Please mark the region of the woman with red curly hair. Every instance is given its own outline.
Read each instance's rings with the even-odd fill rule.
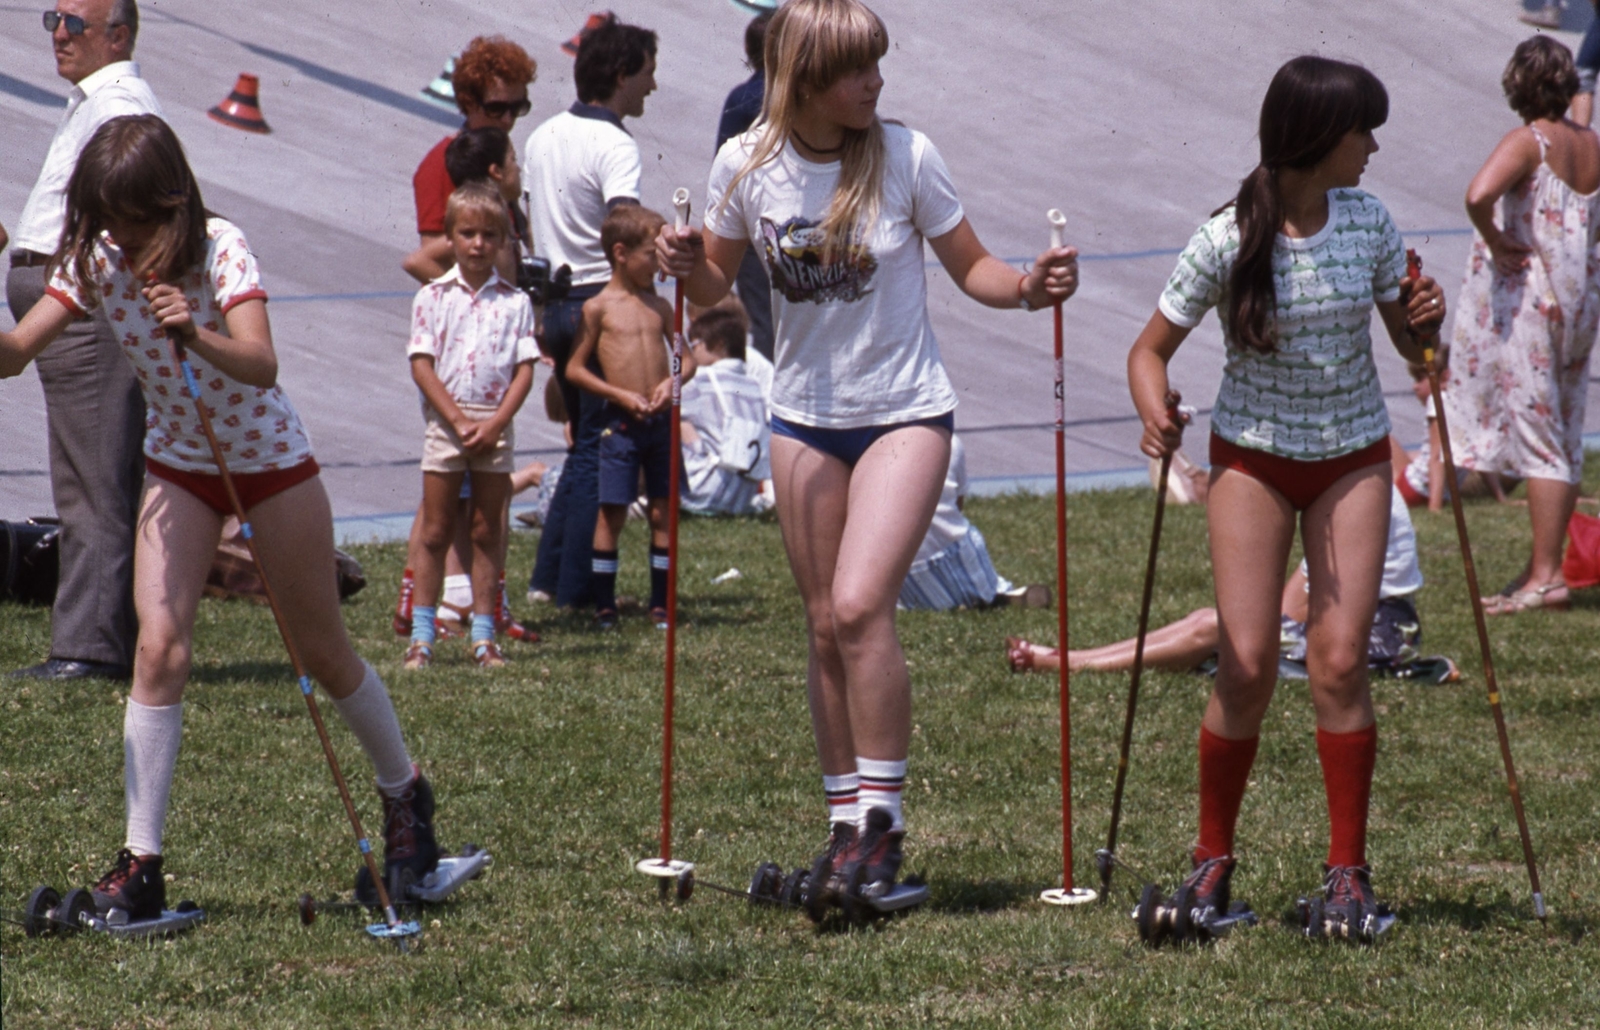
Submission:
[[[456,60],[452,78],[456,104],[465,118],[464,130],[495,126],[509,133],[517,119],[531,110],[527,87],[536,79],[536,62],[518,45],[498,35],[475,37]],[[446,200],[457,184],[450,179],[444,163],[444,151],[456,134],[451,133],[430,150],[419,165],[413,179],[418,231],[423,246],[444,237],[443,220]]]

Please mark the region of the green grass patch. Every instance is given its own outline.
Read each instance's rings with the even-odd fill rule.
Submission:
[[[1551,920],[1535,922],[1484,689],[1451,516],[1416,515],[1426,586],[1419,599],[1428,651],[1454,655],[1468,675],[1457,686],[1376,683],[1381,738],[1370,847],[1377,887],[1402,918],[1380,948],[1311,945],[1286,929],[1281,917],[1318,882],[1327,826],[1305,684],[1281,685],[1242,814],[1237,892],[1264,921],[1211,948],[1144,950],[1128,917],[1137,883],[1120,873],[1109,904],[1060,911],[1035,900],[1060,877],[1056,680],[1007,672],[1001,638],[1055,639],[1055,612],[904,614],[899,622],[915,681],[907,869],[927,875],[933,894],[924,910],[865,929],[814,928],[801,914],[751,908],[703,889],[684,907],[663,905],[631,863],[657,852],[663,636],[637,616],[612,635],[592,631],[587,617],[536,615],[545,643],[509,646],[513,664],[492,674],[473,669],[464,644],[445,643],[432,670],[403,674],[388,619],[403,555],[399,545],[359,549],[372,586],[344,609],[358,648],[388,680],[414,751],[436,785],[443,844],[481,843],[496,856],[492,873],[426,914],[422,948],[407,957],[364,937],[358,917],[331,912],[307,930],[296,920],[296,896],[347,890],[357,864],[349,832],[268,612],[247,603],[203,603],[167,841],[170,899],[193,898],[210,912],[208,925],[169,942],[118,942],[102,937],[28,940],[14,924],[0,929],[0,1017],[10,1027],[540,1026],[653,1027],[1583,1027],[1600,1020],[1600,757],[1600,590],[1576,596],[1572,613],[1493,620],[1491,637]],[[701,879],[742,886],[759,861],[807,862],[826,832],[805,700],[803,621],[774,522],[686,520],[683,535],[675,854],[696,862]],[[102,873],[122,839],[121,730],[125,688],[108,683],[32,684],[0,678],[0,904],[17,910],[34,884],[82,885]],[[1209,681],[1194,675],[1152,673],[1145,678],[1119,852],[1171,886],[1195,831],[1195,736]],[[1133,632],[1151,512],[1148,490],[1075,495],[1071,502],[1072,640],[1099,643]],[[1106,827],[1127,677],[1086,674],[1074,678],[1077,879],[1089,883]],[[1000,570],[1020,582],[1053,578],[1053,500],[1017,497],[971,502]],[[1203,510],[1171,509],[1152,618],[1170,620],[1211,601]],[[1525,510],[1476,504],[1469,513],[1484,585],[1496,588],[1521,566],[1528,534]],[[0,669],[30,664],[48,650],[47,611],[0,605]],[[379,809],[359,750],[328,707],[333,736],[373,830]],[[642,532],[624,540],[623,593],[647,591]],[[527,574],[536,538],[517,536],[511,578]],[[743,579],[711,585],[731,565]]]

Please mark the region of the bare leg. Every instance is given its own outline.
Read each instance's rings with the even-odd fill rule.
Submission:
[[[1303,515],[1303,533],[1311,588],[1307,621],[1307,664],[1318,727],[1332,733],[1349,733],[1364,729],[1373,722],[1367,663],[1369,638],[1383,573],[1391,492],[1386,466],[1374,466],[1347,474],[1322,495]]]
[[[856,772],[855,751],[847,703],[845,670],[833,631],[831,597],[840,541],[844,528],[851,470],[844,463],[789,438],[773,434],[771,455],[778,516],[787,556],[805,607],[808,641],[808,667],[807,682],[810,713],[821,768],[824,775],[843,775]]]
[[[181,701],[192,662],[192,636],[199,599],[220,538],[223,517],[183,488],[150,476],[138,521],[134,565],[134,596],[139,625],[130,698],[151,708],[172,705]]]
[[[445,573],[446,555],[457,535],[457,506],[463,472],[448,473],[424,472],[421,529],[412,561],[415,578],[415,605],[431,607],[437,606]]]
[[[471,522],[473,615],[494,615],[499,606],[499,577],[504,565],[506,538],[506,522],[511,486],[511,476],[506,473],[472,472],[472,507]]]
[[[1530,478],[1526,482],[1533,540],[1530,572],[1525,587],[1531,589],[1562,582],[1561,570],[1567,527],[1574,510],[1579,491],[1578,485],[1552,479]]]
[[[1295,512],[1284,498],[1265,484],[1235,469],[1213,469],[1208,506],[1209,535],[1216,591],[1219,628],[1219,667],[1202,725],[1216,736],[1232,740],[1255,738],[1276,686],[1284,571],[1295,527]]]
[[[247,513],[253,525],[258,552],[282,609],[287,628],[311,676],[334,698],[343,698],[357,690],[365,674],[364,664],[351,645],[340,611],[336,583],[329,571],[335,566],[331,508],[319,476],[299,484],[258,504]]]
[[[850,480],[847,518],[840,544],[832,592],[833,626],[846,670],[852,732],[859,756],[896,761],[906,758],[911,730],[910,680],[894,623],[898,594],[934,514],[949,462],[951,436],[945,430],[919,425],[887,434],[874,443],[859,461]]]

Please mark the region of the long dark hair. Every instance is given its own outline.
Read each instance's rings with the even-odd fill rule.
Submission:
[[[97,300],[86,287],[93,281],[92,254],[107,217],[138,223],[157,223],[160,227],[140,255],[142,267],[137,274],[171,282],[200,263],[205,253],[207,216],[199,188],[177,138],[169,126],[157,116],[144,114],[115,117],[100,127],[84,147],[68,185],[65,224],[54,262],[66,263],[88,302]]]
[[[1271,255],[1285,215],[1277,175],[1282,168],[1307,169],[1324,159],[1349,132],[1374,130],[1388,119],[1388,95],[1383,85],[1370,71],[1354,64],[1308,55],[1291,59],[1275,74],[1262,103],[1259,126],[1260,163],[1242,182],[1233,204],[1241,242],[1229,281],[1228,323],[1238,345],[1266,353],[1274,349],[1275,333],[1272,324],[1276,304]]]

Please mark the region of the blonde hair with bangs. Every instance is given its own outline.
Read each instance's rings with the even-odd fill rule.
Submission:
[[[759,167],[775,159],[791,134],[803,97],[824,92],[845,75],[879,61],[888,49],[887,29],[881,19],[859,0],[789,0],[774,15],[765,38],[765,93],[755,146],[721,200],[724,205],[740,182]],[[866,130],[845,129],[839,181],[821,226],[824,236],[823,261],[832,261],[858,231],[867,232],[876,220],[881,203],[886,149],[882,122],[876,117]]]

